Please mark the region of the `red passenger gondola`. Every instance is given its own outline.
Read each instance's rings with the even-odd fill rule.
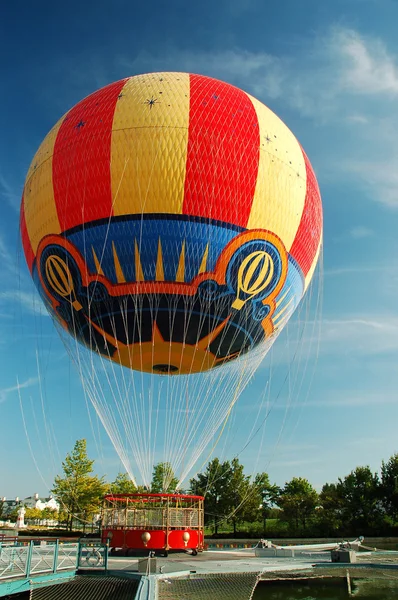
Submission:
[[[166,553],[170,550],[176,550],[185,551],[189,549],[195,554],[203,550],[204,536],[204,511],[203,506],[204,498],[201,496],[178,494],[148,493],[137,493],[135,494],[110,494],[105,496],[104,501],[102,519],[102,542],[108,542],[111,550],[122,549],[126,551],[131,550],[139,551],[152,550]]]

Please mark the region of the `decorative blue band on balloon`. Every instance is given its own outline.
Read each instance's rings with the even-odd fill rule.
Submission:
[[[222,226],[220,222],[210,223],[184,219],[180,220],[165,218],[140,219],[134,218],[130,220],[102,222],[96,227],[80,229],[65,236],[82,254],[90,271],[95,274],[96,267],[92,250],[94,249],[106,277],[113,283],[117,283],[114,260],[114,247],[120,262],[126,281],[136,281],[135,264],[133,259],[136,243],[145,280],[154,282],[159,240],[161,244],[165,281],[175,281],[177,269],[184,243],[185,261],[185,281],[189,282],[197,275],[205,253],[207,251],[206,271],[212,271],[223,249],[237,234],[236,228],[231,229],[228,224]]]

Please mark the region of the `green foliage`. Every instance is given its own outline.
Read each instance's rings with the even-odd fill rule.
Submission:
[[[12,522],[17,520],[18,515],[18,511],[20,507],[21,506],[16,506],[8,513],[7,514],[7,519],[8,519]]]
[[[219,459],[215,458],[208,464],[204,473],[200,473],[190,481],[190,489],[192,493],[205,496],[205,523],[208,527],[210,523],[215,534],[222,530],[226,523],[230,523],[232,527],[232,532],[235,537],[238,532],[238,528],[246,522],[252,524],[251,529],[258,531],[264,530],[266,516],[276,496],[278,488],[270,484],[268,475],[264,473],[257,474],[253,482],[250,482],[250,477],[245,475],[243,466],[236,457],[231,462],[227,461],[220,463]]]
[[[250,484],[250,478],[244,474],[244,466],[240,464],[239,459],[235,458],[231,461],[229,468],[225,473],[224,485],[225,501],[225,510],[227,511],[228,519],[233,524],[233,532],[236,536],[238,524],[247,519],[248,520],[253,517],[253,498],[255,503],[254,507],[254,511],[259,508],[258,499],[251,493]]]
[[[86,439],[76,440],[75,445],[71,453],[67,455],[65,460],[62,464],[63,472],[63,476],[56,475],[52,492],[60,504],[62,511],[68,513],[67,526],[71,531],[73,524],[73,519],[77,519],[85,523],[90,522],[94,514],[98,512],[100,507],[102,498],[109,488],[105,483],[103,478],[93,475],[92,476],[94,461],[88,458],[87,454]]]
[[[276,501],[279,506],[283,510],[282,519],[288,522],[296,533],[300,526],[304,532],[313,517],[315,516],[315,511],[318,501],[318,495],[316,491],[308,481],[307,479],[296,477],[286,483],[279,496]]]
[[[268,514],[267,521],[271,521],[280,520],[282,511],[281,510],[281,509],[275,506],[272,506],[269,510]],[[275,503],[276,501],[278,496],[275,497]]]
[[[46,508],[45,508],[41,511],[42,515],[42,519],[46,521],[49,520],[58,520],[58,511],[55,509],[53,509],[48,507]]]
[[[156,493],[164,492],[165,493],[174,493],[176,490],[178,484],[178,480],[175,476],[171,464],[168,462],[160,462],[154,466],[151,485],[151,492]]]
[[[58,513],[58,522],[59,526],[64,526],[66,527],[69,521],[69,514],[64,510],[60,509],[60,510]]]
[[[5,517],[5,510],[6,506],[5,504],[1,499],[0,502],[0,520],[3,520],[3,514]]]
[[[227,496],[228,492],[227,475],[230,471],[230,466],[229,462],[220,463],[219,459],[216,458],[209,462],[204,473],[198,473],[196,478],[190,479],[190,490],[192,494],[205,496],[205,525],[212,523],[213,532],[217,535],[220,523],[224,521],[228,508],[228,500]]]
[[[114,494],[128,494],[137,492],[137,488],[132,481],[127,473],[118,473],[118,474],[114,481],[110,485],[110,492]]]
[[[300,535],[338,537],[356,535],[375,535],[392,533],[398,519],[398,454],[394,454],[387,462],[382,462],[380,478],[367,467],[358,467],[343,479],[339,479],[336,483],[325,483],[319,496],[307,479],[295,477],[281,489],[270,483],[268,473],[258,473],[252,481],[244,472],[244,468],[237,458],[221,463],[218,458],[211,460],[203,473],[198,473],[190,482],[190,493],[205,496],[205,526],[207,531],[223,537],[288,537]],[[42,522],[55,519],[72,529],[73,518],[83,523],[92,521],[92,516],[100,511],[101,502],[105,493],[123,494],[147,491],[141,487],[136,488],[126,473],[119,473],[111,484],[107,485],[103,478],[93,475],[94,461],[88,458],[85,439],[77,441],[72,451],[62,464],[63,475],[56,476],[52,492],[61,505],[59,514],[50,509],[43,510],[27,509],[25,516],[26,521]],[[151,488],[152,492],[175,493],[178,481],[169,462],[160,462],[154,466]],[[16,521],[18,506],[6,517]],[[0,501],[0,519],[3,508]]]
[[[35,523],[41,520],[42,520],[42,512],[40,509],[36,508],[26,508],[25,513],[24,519],[26,523],[31,523],[31,522]]]
[[[26,508],[25,515],[24,519],[27,524],[45,524],[46,521],[58,520],[58,513],[55,509],[49,508],[40,509],[38,508]]]
[[[386,515],[395,523],[398,519],[398,454],[394,454],[386,463],[382,461],[381,471],[380,494],[382,501],[382,505]]]
[[[327,537],[332,535],[341,530],[343,523],[343,511],[344,503],[337,484],[333,483],[327,483],[323,485],[320,495],[319,493],[319,504],[316,516],[320,534]]]
[[[379,479],[377,473],[372,473],[369,467],[358,467],[347,476],[343,480],[339,478],[336,490],[341,501],[341,512],[343,521],[350,530],[357,534],[365,534],[369,529],[374,530],[381,524],[382,511],[381,508]]]
[[[205,527],[205,537],[229,538],[244,539],[248,538],[257,539],[264,537],[263,533],[264,529],[264,525],[262,521],[242,521],[239,526],[239,530],[235,537],[233,533],[233,524],[225,521],[219,524],[217,536],[214,533],[213,527],[209,526]],[[267,519],[266,528],[268,539],[274,539],[292,537],[287,523],[278,519]]]
[[[279,487],[270,483],[268,474],[264,472],[256,475],[252,485],[253,491],[253,501],[257,506],[260,512],[262,521],[262,535],[265,537],[267,525],[267,519],[271,517],[273,511],[278,510],[274,508],[274,506],[279,495],[280,491]]]

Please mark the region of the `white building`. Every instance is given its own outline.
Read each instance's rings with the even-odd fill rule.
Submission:
[[[59,503],[54,499],[52,495],[48,497],[40,497],[37,493],[32,496],[27,497],[21,502],[28,508],[32,508],[42,510],[48,508],[54,510],[59,511]]]
[[[19,510],[24,507],[31,509],[39,509],[37,510],[49,509],[59,511],[59,504],[51,495],[48,497],[40,497],[37,493],[32,496],[27,497],[22,500],[18,497],[12,500],[5,497],[0,497],[0,502],[2,505],[2,513],[0,525],[11,525],[10,517],[12,513],[14,513],[12,521],[18,523],[18,518],[15,513],[17,508]],[[33,521],[29,520],[30,524],[49,526],[56,526],[59,522],[55,519],[40,519],[40,518]]]

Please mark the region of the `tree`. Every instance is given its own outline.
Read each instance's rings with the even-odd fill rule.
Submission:
[[[131,479],[128,473],[118,473],[115,479],[110,485],[110,492],[113,494],[128,494],[137,492],[137,488]]]
[[[212,524],[213,530],[216,536],[221,522],[227,520],[231,522],[233,526],[234,535],[237,534],[238,525],[244,521],[254,522],[258,520],[270,507],[278,492],[278,487],[270,484],[268,475],[264,473],[257,474],[253,482],[250,482],[250,477],[244,474],[244,468],[237,458],[220,463],[220,459],[216,458],[209,462],[204,473],[198,473],[196,477],[190,480],[190,489],[191,493],[205,496],[205,525]]]
[[[101,500],[108,488],[103,479],[93,475],[92,476],[94,461],[89,459],[87,455],[87,445],[85,439],[77,440],[71,453],[67,455],[62,465],[64,477],[56,475],[52,492],[60,504],[62,510],[68,514],[67,523],[67,527],[72,531],[74,518],[81,520],[85,525],[100,508]]]
[[[234,536],[236,536],[238,523],[243,522],[250,511],[248,503],[250,496],[250,482],[250,478],[244,474],[244,466],[241,465],[238,458],[235,458],[231,461],[229,470],[225,470],[225,475],[224,492],[226,496],[224,501],[225,507],[229,516],[228,520],[232,523]],[[257,510],[259,507],[258,498],[257,500]],[[253,511],[253,506],[251,503],[250,508]]]
[[[2,499],[0,499],[0,519],[1,521],[4,515],[5,517],[5,512],[6,506],[5,501],[4,503]]]
[[[343,522],[343,514],[344,502],[340,491],[336,483],[325,483],[319,495],[319,506],[317,512],[317,520],[321,533],[326,536],[336,535],[341,529]]]
[[[21,506],[20,504],[15,506],[7,514],[7,519],[8,519],[12,522],[17,520],[18,516],[18,512]]]
[[[178,479],[175,477],[173,469],[169,462],[161,462],[154,465],[151,486],[151,492],[156,493],[171,493],[175,492],[178,484]]]
[[[263,527],[263,536],[266,532],[266,521],[270,514],[271,509],[273,508],[280,492],[280,488],[274,484],[270,484],[268,473],[263,472],[256,475],[251,487],[249,505],[252,504],[257,507],[262,519]],[[252,520],[254,518],[254,514],[252,515],[248,514],[248,520]]]
[[[69,514],[64,510],[60,509],[58,513],[57,514],[58,525],[60,526],[63,525],[66,527],[67,527],[68,520],[69,518]]]
[[[218,535],[218,528],[221,522],[225,519],[225,515],[228,509],[227,502],[227,475],[230,471],[231,467],[229,462],[220,463],[218,457],[209,462],[204,473],[198,473],[196,477],[190,480],[190,490],[192,494],[205,496],[205,511],[204,520],[206,525],[212,524],[215,535]]]
[[[41,510],[37,508],[26,508],[24,518],[26,522],[27,523],[36,524],[36,525],[43,519]]]
[[[45,521],[45,524],[49,524],[46,522],[50,521],[54,521],[58,520],[58,511],[54,508],[47,507],[41,510],[41,519]]]
[[[382,499],[382,505],[387,516],[395,523],[398,519],[398,454],[394,454],[386,463],[383,460],[381,470],[380,495]]]
[[[350,529],[357,534],[364,534],[371,530],[374,531],[380,526],[382,513],[381,508],[381,503],[379,499],[379,479],[377,474],[371,472],[369,466],[358,467],[347,476],[343,480],[339,478],[337,486],[337,490],[341,498],[343,505],[342,515],[344,522],[348,524]]]
[[[318,495],[316,491],[308,481],[307,479],[294,477],[290,482],[286,483],[279,496],[277,503],[283,511],[282,518],[290,524],[296,531],[301,525],[305,530],[310,520],[314,515],[318,501]]]

